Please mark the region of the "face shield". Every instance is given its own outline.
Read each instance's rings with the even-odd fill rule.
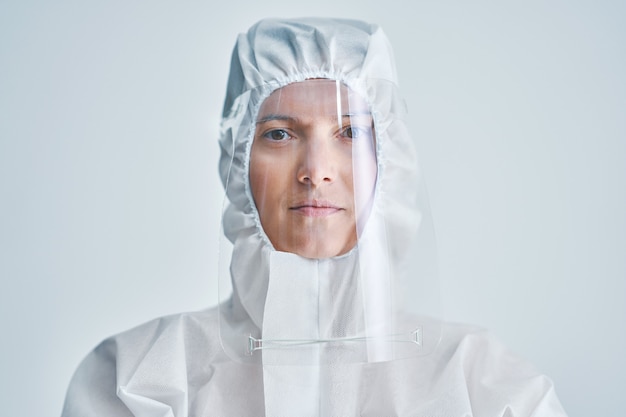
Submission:
[[[351,82],[328,79],[309,79],[285,84],[267,84],[239,95],[223,128],[221,166],[226,192],[224,204],[219,266],[219,332],[224,351],[235,361],[268,365],[310,365],[379,362],[429,354],[439,342],[441,333],[441,313],[432,223],[413,148],[404,124],[404,107],[392,83],[382,80]]]

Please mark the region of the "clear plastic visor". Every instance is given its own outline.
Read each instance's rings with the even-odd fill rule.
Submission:
[[[409,140],[398,110],[403,108],[391,84],[380,81],[351,87],[337,80],[310,79],[283,86],[267,94],[261,89],[239,98],[241,111],[230,128],[230,154],[223,221],[224,235],[220,250],[220,338],[227,353],[238,361],[286,365],[299,365],[341,362],[379,362],[430,353],[439,340],[439,296],[435,271],[434,240],[426,202],[421,199],[417,174],[404,192],[388,175],[406,176],[392,164],[407,165],[407,152],[418,162],[409,149],[402,151],[402,141]],[[401,153],[395,162],[394,152]]]

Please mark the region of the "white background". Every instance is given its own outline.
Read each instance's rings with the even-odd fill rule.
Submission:
[[[430,193],[438,239],[446,318],[485,326],[555,380],[557,392],[571,416],[624,416],[626,407],[626,42],[625,2],[602,0],[495,1],[318,0],[313,3],[275,0],[250,2],[170,1],[0,1],[0,382],[2,416],[58,416],[68,382],[81,358],[103,338],[160,315],[206,307],[215,301],[221,187],[217,177],[217,133],[232,45],[237,34],[262,17],[313,15],[360,18],[382,24],[395,49],[399,75]]]

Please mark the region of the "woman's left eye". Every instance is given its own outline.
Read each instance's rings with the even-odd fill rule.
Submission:
[[[367,133],[365,130],[358,127],[352,126],[348,126],[342,130],[341,135],[343,137],[351,139],[359,138],[360,137]]]

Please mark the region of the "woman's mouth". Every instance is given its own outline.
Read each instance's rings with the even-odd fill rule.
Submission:
[[[290,210],[307,217],[323,217],[331,215],[339,212],[344,210],[342,207],[336,204],[329,201],[319,200],[308,200],[306,201],[299,202],[290,207]]]

